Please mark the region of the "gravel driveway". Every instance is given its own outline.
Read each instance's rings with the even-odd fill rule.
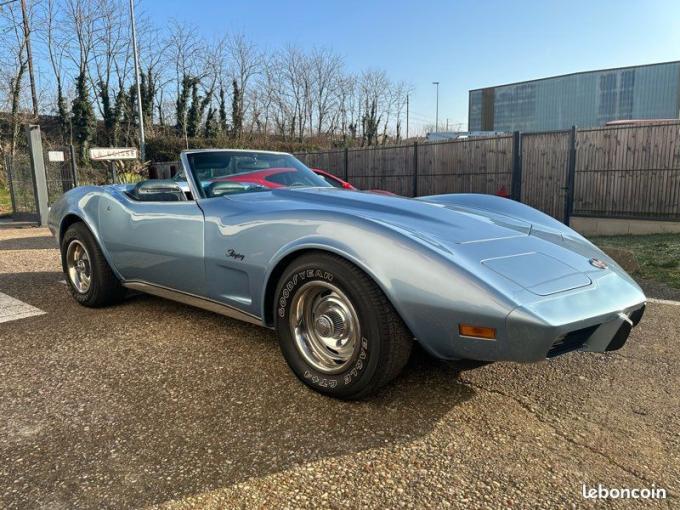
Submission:
[[[134,296],[119,306],[98,311],[80,307],[68,296],[53,240],[44,229],[7,230],[0,230],[0,292],[38,308],[46,314],[0,324],[0,508],[126,508],[130,507],[363,508],[466,508],[603,506],[582,497],[582,487],[666,488],[669,498],[644,505],[678,508],[680,485],[680,305],[649,303],[646,316],[622,352],[605,354],[574,353],[535,365],[499,363],[468,371],[417,352],[401,377],[371,400],[355,403],[335,401],[308,390],[288,371],[272,332],[178,304],[146,296]],[[607,505],[630,508],[635,502],[608,500]]]

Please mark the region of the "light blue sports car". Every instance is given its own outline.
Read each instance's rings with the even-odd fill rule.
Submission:
[[[182,170],[175,180],[147,180],[134,185],[82,187],[69,191],[50,209],[49,226],[58,240],[70,292],[79,303],[92,307],[110,305],[123,299],[128,288],[193,305],[277,330],[282,352],[294,373],[306,384],[323,393],[346,399],[364,397],[393,379],[407,362],[414,338],[432,355],[449,360],[510,361],[531,362],[577,350],[599,352],[621,348],[644,312],[645,296],[636,283],[609,257],[577,233],[543,213],[515,201],[494,196],[465,194],[432,196],[415,199],[334,188],[289,154],[259,151],[199,150],[182,152]]]

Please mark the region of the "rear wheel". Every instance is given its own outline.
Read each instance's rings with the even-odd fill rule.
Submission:
[[[282,352],[292,370],[307,385],[318,391],[338,398],[355,399],[369,395],[396,377],[408,360],[412,345],[412,336],[381,290],[364,272],[342,258],[330,254],[316,253],[303,256],[293,262],[285,271],[279,283],[276,294],[276,327]]]
[[[63,237],[61,247],[62,263],[69,289],[72,295],[80,304],[90,307],[101,307],[113,304],[122,300],[125,294],[125,290],[111,269],[98,246],[94,237],[84,223],[78,222],[68,228]]]

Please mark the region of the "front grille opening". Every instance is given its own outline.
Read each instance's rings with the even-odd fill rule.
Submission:
[[[590,337],[599,326],[600,325],[596,325],[584,328],[570,332],[560,339],[555,342],[547,354],[548,358],[554,357],[572,351],[576,350],[583,346]]]
[[[635,326],[639,323],[642,318],[645,311],[646,305],[643,305],[642,307],[632,312],[629,317],[633,323],[633,326]]]

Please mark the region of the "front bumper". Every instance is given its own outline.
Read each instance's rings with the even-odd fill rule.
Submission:
[[[527,297],[526,304],[516,307],[506,316],[504,327],[499,329],[496,340],[486,340],[462,337],[454,333],[450,334],[447,348],[436,353],[440,357],[451,359],[468,359],[488,361],[502,361],[533,362],[574,351],[601,352],[618,349],[624,345],[632,329],[640,320],[644,311],[646,299],[639,287],[630,279],[612,272],[599,279],[587,288],[561,293],[538,299]]]
[[[632,328],[639,322],[644,312],[646,297],[635,283],[612,272],[599,280],[589,289],[535,302],[523,307],[516,308],[507,316],[508,358],[517,361],[533,361],[556,356],[575,350],[590,352],[603,352],[620,348],[624,345]]]
[[[626,342],[632,330],[641,320],[645,309],[645,305],[628,314],[622,313],[619,316],[620,321],[613,320],[602,324],[576,330],[559,337],[552,345],[545,357],[551,358],[576,350],[595,352],[619,350]]]

